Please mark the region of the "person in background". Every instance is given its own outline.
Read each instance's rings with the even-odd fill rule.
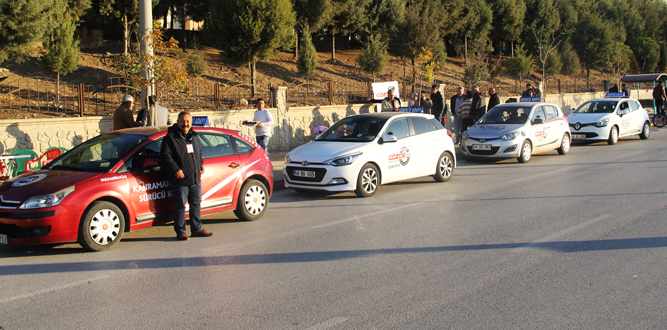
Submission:
[[[459,86],[455,95],[450,98],[450,109],[453,114],[453,125],[455,132],[455,137],[456,139],[455,144],[460,143],[460,133],[461,119],[458,114],[459,114],[459,108],[465,99],[464,88],[465,87]]]
[[[471,113],[470,117],[473,118],[474,123],[481,118],[486,112],[486,102],[485,98],[477,85],[472,85],[471,88],[473,95],[471,107]]]
[[[527,83],[526,85],[526,89],[523,93],[522,95],[523,97],[530,96],[534,96],[541,97],[541,92],[540,90],[533,87],[531,83]]]
[[[162,166],[166,171],[166,175],[171,187],[173,197],[174,217],[174,228],[177,240],[189,240],[186,231],[185,208],[186,200],[189,205],[189,214],[191,233],[191,237],[208,237],[214,235],[203,228],[200,215],[202,196],[201,177],[205,171],[203,157],[197,133],[192,128],[192,115],[187,112],[181,112],[178,116],[177,123],[169,128],[162,144],[160,156]]]
[[[665,103],[666,96],[665,93],[665,89],[661,81],[658,81],[653,91],[653,95],[655,107],[657,111],[654,113],[662,113],[663,106]]]
[[[142,108],[138,113],[136,117],[136,122],[140,124],[139,125],[140,127],[144,127],[146,126],[147,112],[147,108],[148,108],[145,103]]]
[[[274,120],[271,113],[265,108],[265,102],[263,98],[258,98],[256,102],[256,106],[257,110],[255,112],[253,121],[256,122],[255,130],[257,143],[268,153],[267,147],[271,134],[271,128],[274,124]]]
[[[141,124],[135,121],[132,112],[132,105],[135,99],[130,95],[128,94],[123,97],[121,105],[114,111],[113,120],[113,130],[116,130],[134,127],[139,127]]]
[[[471,111],[472,111],[471,104],[472,106],[473,92],[471,91],[467,91],[465,96],[465,100],[461,104],[458,109],[458,116],[461,123],[461,127],[460,131],[462,135],[468,128],[474,124],[474,120],[473,120]]]
[[[419,101],[419,94],[416,92],[415,91],[412,95],[412,97],[408,102],[408,106],[411,107],[416,107],[420,106]]]
[[[516,98],[508,98],[506,101],[506,103],[516,103],[518,102]]]
[[[170,113],[168,109],[156,103],[155,96],[149,96],[149,110],[147,116],[147,120],[146,124],[149,126],[166,126],[171,125]],[[155,117],[155,119],[152,118]]]
[[[403,106],[402,102],[399,97],[395,97],[394,88],[393,86],[390,86],[387,92],[387,96],[382,102],[382,112],[394,112],[398,111],[399,107]]]
[[[622,92],[626,93],[625,94],[625,98],[629,98],[631,94],[631,90],[630,89],[626,84],[627,83],[622,83]]]
[[[431,114],[432,104],[432,103],[427,92],[422,90],[421,93],[421,99],[420,101],[421,105],[424,109],[424,113],[427,114]]]
[[[487,111],[491,110],[494,107],[499,104],[500,104],[499,96],[497,95],[496,90],[494,87],[490,87],[488,91],[489,93],[489,99],[487,107]]]
[[[618,84],[615,83],[609,90],[608,93],[618,93],[619,91]]]
[[[438,89],[438,85],[432,85],[432,90],[431,97],[432,103],[431,114],[433,114],[437,120],[441,122],[442,123],[443,112],[444,108],[444,100],[443,96],[439,90]]]

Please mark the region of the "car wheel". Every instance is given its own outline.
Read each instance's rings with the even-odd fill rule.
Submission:
[[[268,194],[266,186],[258,180],[250,179],[244,183],[239,194],[236,210],[234,212],[239,219],[250,221],[260,219],[264,214],[268,206],[269,201],[268,198]]]
[[[570,146],[570,138],[568,134],[566,133],[565,133],[562,138],[561,145],[557,150],[560,155],[565,155],[569,152]]]
[[[454,163],[452,155],[446,151],[440,155],[436,168],[436,172],[434,176],[434,179],[439,182],[443,182],[448,181],[451,177],[453,173],[454,167]]]
[[[115,246],[121,240],[125,227],[125,220],[122,212],[115,204],[104,201],[98,201],[91,204],[88,208],[80,222],[78,238],[78,242],[84,249],[95,252],[107,250]]]
[[[354,191],[357,196],[362,197],[369,197],[374,195],[379,185],[380,179],[378,170],[376,166],[370,163],[363,166],[358,176],[357,183],[357,187],[355,191]]]
[[[645,122],[643,128],[643,129],[639,136],[641,140],[642,139],[648,139],[650,135],[650,126],[649,122]]]
[[[609,145],[615,145],[618,141],[618,129],[614,126],[613,126],[610,131],[609,137],[607,141]]]
[[[532,156],[532,147],[529,141],[525,140],[527,141],[524,141],[521,148],[521,152],[518,158],[518,162],[522,163],[526,163],[529,162]]]

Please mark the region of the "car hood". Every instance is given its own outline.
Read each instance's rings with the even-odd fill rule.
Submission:
[[[519,130],[531,124],[475,124],[469,128],[467,132],[470,137],[477,138],[496,138],[508,133]]]
[[[64,171],[60,170],[53,171],[51,170],[44,170],[33,172],[22,175],[0,184],[0,194],[4,200],[19,201],[25,201],[28,197],[52,193],[94,177],[101,175],[101,173]]]
[[[359,152],[363,148],[376,143],[375,141],[365,142],[338,142],[314,141],[294,149],[288,154],[292,162],[297,162],[308,161],[312,163],[319,163],[332,158],[339,156],[347,155]]]
[[[578,123],[576,122],[585,123],[593,123],[597,122],[603,118],[611,115],[614,113],[572,113],[567,116],[569,122],[572,123]]]

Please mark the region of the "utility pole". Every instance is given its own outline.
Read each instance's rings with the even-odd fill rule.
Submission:
[[[153,47],[153,41],[151,38],[153,25],[152,10],[152,4],[151,0],[139,0],[140,32],[140,52],[142,56],[146,55],[152,58],[154,54]],[[142,60],[142,78],[150,83],[146,86],[142,86],[141,91],[141,107],[145,106],[149,96],[153,95],[154,87],[154,77],[152,67],[153,63],[150,60],[147,64]],[[147,123],[147,125],[151,125],[154,123]]]

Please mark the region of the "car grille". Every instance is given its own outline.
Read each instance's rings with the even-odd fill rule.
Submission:
[[[479,138],[469,137],[470,140],[478,141],[479,142],[480,140],[491,141],[500,139],[499,137],[493,138]]]
[[[287,166],[286,169],[288,176],[291,181],[315,182],[321,182],[323,179],[327,171],[326,169],[322,168],[299,167]],[[315,172],[315,178],[299,177],[294,176],[294,170],[313,171]]]
[[[0,197],[0,207],[3,208],[16,208],[20,205],[20,201],[16,201],[4,200],[4,199],[1,195]]]
[[[594,124],[595,123],[591,123],[581,124],[580,122],[580,128],[586,127],[589,126],[593,126]],[[576,124],[571,123],[568,125],[572,128],[575,128]]]
[[[491,150],[472,150],[472,148],[468,148],[468,146],[466,146],[467,149],[470,154],[475,155],[495,155],[498,151],[500,147],[491,147]]]

